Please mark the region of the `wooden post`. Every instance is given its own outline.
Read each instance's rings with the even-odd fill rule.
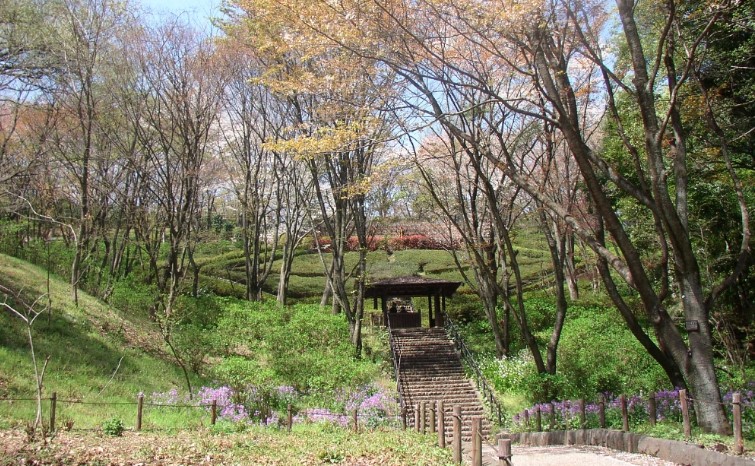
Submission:
[[[287,408],[287,430],[289,433],[291,432],[293,419],[292,412],[292,405],[288,403]]]
[[[352,412],[352,415],[354,432],[357,433],[359,432],[358,411],[359,410],[355,408]]]
[[[433,401],[430,406],[430,420],[429,418],[430,433],[435,433],[436,431],[436,406],[437,402]]]
[[[140,431],[142,428],[143,410],[143,406],[144,396],[141,392],[138,396],[137,405],[137,412],[136,431]]]
[[[420,405],[420,432],[423,434],[427,433],[426,432],[426,418],[427,402],[423,401]]]
[[[511,452],[511,439],[498,439],[498,452],[499,466],[510,466],[511,464],[512,453]]]
[[[462,427],[461,410],[461,406],[453,406],[453,459],[456,464],[462,464],[462,448],[461,435]]]
[[[528,431],[529,431],[530,427],[530,417],[529,410],[527,409],[525,409],[523,413],[525,421],[525,430]]]
[[[627,432],[629,431],[628,414],[627,400],[626,395],[622,394],[620,397],[620,402],[622,417],[622,431]]]
[[[471,429],[472,441],[472,466],[482,466],[482,418],[478,416],[474,416],[472,419]]]
[[[50,400],[50,416],[49,431],[54,433],[55,429],[56,415],[57,393],[56,392],[52,392]]]
[[[420,404],[415,402],[414,407],[414,429],[416,432],[420,432]]]
[[[437,406],[438,413],[437,418],[438,426],[437,430],[438,434],[438,445],[441,449],[446,447],[445,425],[444,401],[439,399]]]
[[[211,409],[211,425],[215,425],[216,424],[217,414],[217,401],[215,398],[212,402]]]
[[[737,392],[732,394],[733,429],[734,433],[734,450],[735,454],[742,455],[744,451],[744,448],[742,432],[742,421],[741,398],[741,393]]]
[[[406,430],[407,428],[407,409],[404,405],[401,410],[402,430]]]
[[[553,402],[549,402],[550,414],[550,424],[549,429],[550,431],[554,431],[556,426],[556,421],[555,406]]]
[[[657,406],[656,399],[654,394],[650,394],[648,400],[648,414],[649,422],[650,426],[655,426],[657,419]]]
[[[542,429],[542,420],[541,409],[539,405],[536,408],[535,415],[536,431],[541,433]]]
[[[580,410],[579,415],[580,413],[580,429],[585,429],[587,428],[586,417],[586,403],[584,399],[580,399],[579,402]]]
[[[680,401],[682,413],[684,434],[686,438],[691,437],[691,426],[689,414],[689,409],[686,389],[681,389],[679,392]]]
[[[600,428],[606,428],[606,411],[605,413],[606,405],[606,398],[605,394],[601,394],[599,398],[599,424]]]

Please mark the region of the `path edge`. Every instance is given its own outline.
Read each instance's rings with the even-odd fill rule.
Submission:
[[[563,431],[514,433],[508,435],[512,442],[530,446],[567,445],[580,445],[599,446],[626,452],[645,454],[678,464],[691,465],[726,466],[755,466],[755,461],[747,458],[734,456],[701,448],[700,446],[672,440],[660,439],[638,434],[608,429],[584,429]]]

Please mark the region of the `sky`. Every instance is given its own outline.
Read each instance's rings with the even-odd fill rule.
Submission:
[[[165,13],[174,14],[185,14],[189,15],[190,19],[195,20],[200,25],[205,24],[209,25],[209,17],[218,15],[221,0],[137,0],[146,8],[157,14]]]

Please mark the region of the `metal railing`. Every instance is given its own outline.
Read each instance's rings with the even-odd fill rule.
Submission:
[[[401,388],[401,378],[400,374],[401,362],[401,355],[394,339],[390,322],[390,316],[386,316],[386,328],[388,332],[389,342],[394,369],[394,375],[396,379],[396,386],[400,407],[403,412],[405,405]]]
[[[443,312],[444,324],[445,330],[454,342],[456,348],[459,352],[463,363],[473,374],[477,387],[480,392],[485,403],[493,416],[497,418],[498,425],[503,425],[504,413],[501,404],[498,400],[492,387],[483,374],[472,352],[465,343],[461,335],[459,328],[447,314]]]

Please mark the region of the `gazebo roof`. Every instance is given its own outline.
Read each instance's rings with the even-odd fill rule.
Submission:
[[[391,296],[433,296],[437,294],[447,297],[451,297],[462,283],[458,282],[439,279],[435,279],[418,276],[406,276],[404,277],[398,277],[382,280],[367,285],[365,292],[365,298],[373,298]]]

